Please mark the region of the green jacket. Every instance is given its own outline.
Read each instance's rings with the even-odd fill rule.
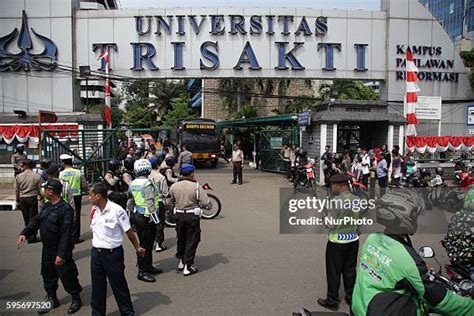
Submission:
[[[379,233],[369,235],[361,250],[357,272],[357,276],[352,299],[352,310],[355,316],[390,315],[410,316],[415,315],[424,315],[428,310],[445,315],[467,316],[474,315],[474,301],[457,295],[441,285],[430,280],[427,274],[428,270],[425,263],[412,246],[410,240],[405,240],[401,235],[387,235]]]

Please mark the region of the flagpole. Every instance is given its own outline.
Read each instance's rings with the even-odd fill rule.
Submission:
[[[108,53],[106,53],[105,58],[106,63],[105,72],[106,76],[105,87],[105,117],[107,126],[110,130],[111,126],[111,105],[110,90],[109,69],[109,58]]]

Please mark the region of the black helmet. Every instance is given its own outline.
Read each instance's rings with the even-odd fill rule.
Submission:
[[[50,166],[52,162],[52,161],[48,159],[43,159],[45,160],[41,160],[40,163],[41,168],[44,168],[42,169],[47,170]]]
[[[444,172],[442,167],[437,167],[435,171],[436,174],[442,176]]]
[[[18,144],[17,146],[16,144],[16,149],[17,151],[22,150],[26,149],[25,148],[25,145],[23,144]]]
[[[301,148],[297,151],[296,155],[297,153],[297,156],[302,157],[306,157],[307,155],[307,151],[305,149]]]
[[[460,155],[461,158],[463,159],[467,159],[468,156],[466,152],[462,152]]]
[[[430,173],[426,168],[422,168],[420,171],[420,176],[422,177],[429,176],[430,174]]]
[[[417,229],[417,222],[418,216],[425,210],[425,204],[421,195],[414,191],[401,188],[392,190],[377,201],[376,208],[376,217],[378,223],[386,227],[385,233],[396,234],[414,234]]]
[[[115,159],[112,159],[112,160],[108,162],[108,170],[114,172],[118,170],[119,168],[119,161]]]
[[[176,163],[175,158],[171,156],[165,159],[165,161],[166,165],[170,167],[173,167]]]
[[[125,169],[129,171],[133,171],[134,169],[134,167],[135,159],[131,157],[127,157],[124,161],[124,165]]]

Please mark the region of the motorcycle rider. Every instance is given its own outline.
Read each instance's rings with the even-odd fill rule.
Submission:
[[[295,166],[296,170],[295,170],[293,182],[294,186],[298,185],[300,181],[306,177],[305,165],[308,163],[307,151],[303,148],[299,148],[296,153],[295,164]]]
[[[151,172],[152,167],[149,161],[145,159],[138,159],[134,165],[134,172],[137,178],[133,180],[129,188],[130,197],[127,203],[127,211],[133,214],[133,222],[139,239],[140,247],[145,248],[145,254],[143,257],[137,254],[138,280],[146,282],[155,282],[156,280],[153,275],[161,273],[163,269],[153,267],[152,250],[155,239],[156,231],[156,226],[159,222],[158,211],[159,213],[159,200],[158,189],[148,178]]]
[[[421,258],[413,247],[410,236],[416,232],[418,215],[424,210],[424,202],[415,192],[404,189],[394,189],[377,201],[377,222],[385,227],[384,232],[370,234],[360,251],[356,282],[354,289],[352,303],[352,311],[355,316],[390,315],[399,315],[408,316],[428,313],[427,309],[446,315],[474,315],[474,301],[469,298],[462,297],[448,290],[443,286],[432,279],[425,262]]]

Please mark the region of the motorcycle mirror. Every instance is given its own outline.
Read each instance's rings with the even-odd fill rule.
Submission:
[[[419,253],[420,257],[425,258],[433,258],[435,255],[433,248],[432,248],[428,246],[424,246],[419,249]]]

